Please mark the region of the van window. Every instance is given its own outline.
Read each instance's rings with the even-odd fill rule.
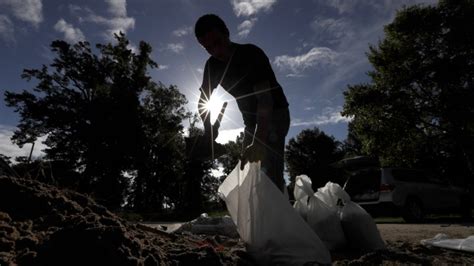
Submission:
[[[392,169],[392,174],[395,180],[409,182],[427,182],[428,180],[427,176],[426,175],[423,171],[410,169]]]

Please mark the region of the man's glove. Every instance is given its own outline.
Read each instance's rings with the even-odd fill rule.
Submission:
[[[241,170],[243,170],[247,162],[255,162],[263,159],[265,154],[265,147],[257,142],[254,142],[254,143],[246,147],[241,157]]]

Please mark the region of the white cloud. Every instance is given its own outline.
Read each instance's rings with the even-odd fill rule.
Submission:
[[[314,47],[309,51],[305,54],[295,56],[283,55],[275,57],[274,61],[273,63],[282,70],[287,70],[291,71],[290,75],[294,77],[301,76],[303,71],[309,68],[312,68],[316,66],[322,66],[334,64],[337,57],[338,53],[329,48],[325,47]]]
[[[70,14],[77,18],[79,22],[83,23],[81,22],[87,21],[87,17],[94,13],[91,9],[85,6],[80,6],[72,4],[69,4],[68,7]]]
[[[177,37],[182,37],[187,35],[191,33],[192,31],[192,27],[190,26],[184,26],[180,28],[173,31],[172,34]]]
[[[61,18],[54,26],[55,30],[64,34],[64,38],[69,42],[74,43],[85,40],[85,36],[79,28],[75,28],[72,24],[67,23],[64,19]]]
[[[4,15],[0,15],[0,39],[6,42],[14,42],[14,26],[8,16]]]
[[[247,37],[250,32],[254,26],[258,19],[257,18],[253,18],[248,20],[243,21],[239,26],[238,24],[238,35],[243,38]]]
[[[170,50],[175,53],[179,54],[184,48],[184,44],[182,43],[170,43],[167,45],[167,49]]]
[[[305,75],[301,74],[297,73],[299,74],[292,73],[290,73],[286,75],[286,77],[293,78],[298,78],[305,77]]]
[[[221,144],[225,144],[229,142],[230,141],[235,141],[238,135],[239,137],[240,133],[244,131],[244,128],[238,128],[234,129],[220,130],[216,139],[216,142]]]
[[[335,8],[341,14],[346,14],[355,13],[360,10],[371,11],[379,11],[386,12],[400,7],[404,5],[412,5],[421,3],[426,4],[436,4],[439,0],[399,0],[395,1],[391,0],[320,0],[320,2],[324,3],[329,6]]]
[[[131,29],[135,28],[135,18],[127,16],[126,1],[124,0],[106,0],[107,6],[107,11],[110,16],[104,16],[98,15],[93,11],[86,7],[84,8],[79,6],[73,5],[69,5],[69,9],[71,13],[77,16],[80,22],[86,21],[87,22],[91,22],[105,27],[105,31],[103,35],[106,39],[110,41],[114,40],[114,34],[118,34],[119,32],[126,33]]]
[[[203,74],[204,71],[203,68],[197,68],[196,71],[201,74]]]
[[[10,8],[16,18],[29,23],[36,27],[43,21],[42,6],[42,0],[0,0],[0,6],[6,6]]]
[[[159,65],[158,68],[158,70],[164,70],[169,69],[169,65]]]
[[[309,120],[293,119],[291,126],[315,126],[331,124],[346,123],[350,122],[353,118],[343,116],[341,115],[342,107],[343,106],[339,106],[335,107],[328,107],[324,108],[321,114],[316,116],[315,118]]]
[[[119,32],[126,33],[129,29],[133,29],[135,25],[135,19],[131,17],[117,17],[107,18],[93,14],[90,14],[85,20],[99,24],[103,25],[107,28],[104,35],[106,39],[110,40],[114,39],[114,34],[118,34]]]
[[[105,0],[105,1],[108,5],[108,12],[112,15],[118,17],[126,17],[127,15],[126,4],[126,0]]]
[[[10,140],[14,133],[15,128],[10,126],[0,125],[0,153],[9,157],[13,158],[21,156],[28,156],[31,149],[31,145],[25,145],[21,148],[14,144]],[[45,154],[41,151],[47,147],[42,143],[45,139],[45,137],[36,140],[35,146],[32,157],[40,157]]]
[[[234,12],[238,17],[243,16],[249,16],[254,15],[260,12],[261,11],[266,11],[270,10],[272,6],[276,3],[276,0],[231,0],[231,3],[233,7]]]
[[[331,44],[333,44],[343,39],[347,40],[353,38],[355,34],[351,27],[351,23],[347,19],[343,18],[338,19],[330,18],[324,18],[318,17],[311,23],[311,27],[315,32],[319,36],[323,37],[325,40]]]

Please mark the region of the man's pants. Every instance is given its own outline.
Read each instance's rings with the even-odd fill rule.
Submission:
[[[290,123],[289,108],[283,108],[285,109],[273,110],[267,138],[262,142],[265,147],[265,150],[261,164],[262,169],[281,191],[284,192],[285,187],[284,172],[284,159],[285,139],[289,129]],[[246,128],[244,137],[243,148],[244,148],[251,143],[253,136],[255,130]]]

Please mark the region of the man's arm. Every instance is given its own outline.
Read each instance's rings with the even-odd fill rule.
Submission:
[[[257,128],[255,132],[252,144],[246,147],[243,153],[241,160],[241,170],[243,170],[244,166],[247,162],[254,162],[263,159],[265,148],[267,137],[269,133],[269,128],[272,117],[273,109],[273,99],[270,91],[271,89],[269,81],[260,81],[255,85],[254,90],[256,94],[257,100]]]
[[[204,134],[210,134],[211,129],[210,112],[206,107],[206,105],[210,98],[214,89],[218,85],[215,84],[215,80],[211,75],[209,67],[209,59],[204,66],[203,80],[200,89],[200,97],[198,103],[198,111],[202,121],[204,125]]]
[[[265,80],[260,82],[255,85],[254,90],[256,94],[257,100],[257,128],[255,134],[255,139],[260,142],[264,145],[268,135],[269,126],[271,121],[273,110],[273,98],[271,92],[270,82]]]

